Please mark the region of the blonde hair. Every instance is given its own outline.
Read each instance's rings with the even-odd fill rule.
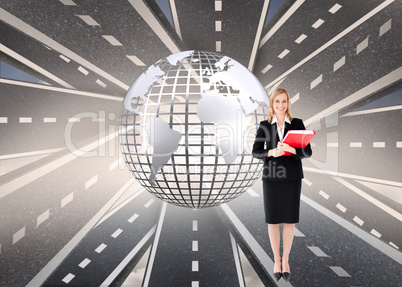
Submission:
[[[293,117],[291,113],[291,105],[290,98],[288,93],[285,89],[281,88],[277,88],[272,94],[269,100],[269,110],[267,118],[267,119],[270,124],[275,114],[273,107],[274,100],[277,95],[282,93],[286,94],[287,98],[287,104],[288,104],[287,108],[286,115],[290,121],[294,118]]]

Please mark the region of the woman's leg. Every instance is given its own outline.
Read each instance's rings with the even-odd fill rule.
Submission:
[[[280,231],[279,224],[268,224],[268,232],[271,246],[274,256],[275,263],[274,268],[274,273],[279,272],[281,272],[281,266],[280,245]]]
[[[295,224],[284,224],[283,233],[283,246],[282,267],[282,272],[286,272],[290,273],[290,269],[288,261],[289,259],[289,254],[291,250],[292,245],[294,236]]]

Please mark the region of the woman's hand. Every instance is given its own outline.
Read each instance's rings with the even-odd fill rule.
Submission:
[[[277,157],[279,157],[283,155],[285,153],[278,150],[280,149],[276,148],[274,149],[269,150],[268,155],[268,157],[272,156],[276,158]]]
[[[296,150],[292,147],[285,143],[278,142],[277,149],[281,154],[282,152],[282,156],[285,152],[289,152],[293,154],[296,154]]]

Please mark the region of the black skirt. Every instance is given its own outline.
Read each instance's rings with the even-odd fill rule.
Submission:
[[[265,217],[266,223],[272,224],[287,223],[298,223],[299,221],[300,201],[302,180],[293,180],[289,181],[273,182],[263,181],[263,197],[264,203]]]

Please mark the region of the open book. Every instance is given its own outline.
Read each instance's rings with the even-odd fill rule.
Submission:
[[[314,136],[316,131],[312,130],[289,130],[286,134],[282,141],[284,143],[285,143],[294,148],[305,148],[309,143]],[[285,152],[284,156],[288,155],[292,154],[288,152]]]

